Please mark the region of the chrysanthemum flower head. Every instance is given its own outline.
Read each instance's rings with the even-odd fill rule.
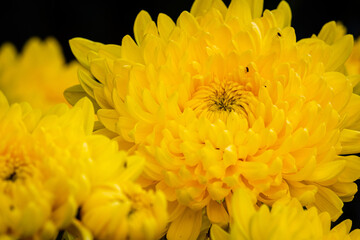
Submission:
[[[230,234],[217,225],[213,225],[210,233],[211,239],[216,240],[234,239],[238,240],[243,239],[259,240],[264,239],[307,239],[311,240],[330,239],[360,239],[360,229],[350,231],[352,225],[351,220],[345,220],[330,230],[331,223],[329,214],[325,212],[319,214],[315,206],[305,210],[296,198],[289,201],[277,201],[270,210],[268,206],[264,205],[257,207],[255,204],[257,199],[252,199],[250,194],[243,189],[236,190],[231,201],[231,210],[233,218],[230,225]]]
[[[83,161],[91,159],[83,138],[85,134],[86,120],[85,122],[86,113],[92,106],[88,101],[82,101],[70,112],[59,106],[53,109],[54,114],[42,116],[41,112],[35,111],[27,103],[8,105],[6,98],[0,93],[1,101],[0,106],[0,133],[1,137],[0,144],[0,213],[0,235],[8,235],[16,239],[35,236],[45,239],[51,239],[58,229],[68,226],[76,214],[78,204],[83,201],[90,189],[89,181],[84,175]],[[79,129],[74,133],[75,123]],[[79,107],[86,104],[84,108]],[[77,157],[82,160],[77,161]]]
[[[119,152],[117,143],[101,135],[91,135],[94,123],[94,111],[90,100],[83,98],[70,111],[65,104],[57,105],[44,114],[39,111],[33,110],[28,103],[15,104],[9,105],[4,95],[0,92],[0,232],[0,238],[5,237],[13,239],[53,239],[59,230],[68,227],[74,219],[80,205],[84,203],[93,188],[101,184],[111,181],[116,181],[120,177],[129,181],[141,173],[143,160],[136,156],[128,157],[125,152]]]
[[[96,239],[159,239],[165,232],[168,221],[167,204],[165,196],[161,191],[145,190],[138,184],[134,182],[142,172],[144,160],[141,156],[133,155],[130,156],[124,151],[113,152],[118,149],[117,143],[106,138],[100,135],[93,135],[90,140],[92,152],[94,151],[97,161],[92,162],[89,170],[89,174],[92,185],[92,189],[90,195],[81,206],[80,219],[84,226],[93,234]],[[117,156],[109,156],[109,152]]]
[[[168,219],[167,210],[167,202],[164,194],[160,191],[154,192],[152,190],[146,191],[139,185],[132,182],[123,181],[118,184],[108,184],[96,187],[93,192],[83,205],[81,211],[81,220],[86,227],[92,232],[97,239],[160,239],[161,236],[164,235]]]
[[[355,181],[359,176],[359,158],[353,155],[343,156],[359,152],[359,115],[360,98],[352,92],[357,80],[342,73],[344,63],[351,53],[353,38],[349,35],[340,36],[336,33],[332,40],[328,39],[331,28],[327,28],[318,36],[296,42],[295,30],[290,26],[291,12],[288,4],[283,0],[274,11],[262,10],[263,0],[233,0],[227,8],[221,0],[195,0],[190,12],[184,11],[174,23],[166,14],[159,14],[156,24],[147,12],[141,11],[135,20],[134,29],[135,42],[129,35],[123,38],[121,45],[106,45],[79,38],[70,41],[72,51],[84,68],[79,73],[81,87],[77,86],[66,91],[69,100],[73,102],[80,87],[99,104],[97,114],[106,130],[100,130],[104,135],[115,136],[122,148],[136,150],[146,158],[146,166],[141,178],[142,185],[162,190],[166,195],[169,204],[171,224],[167,236],[171,239],[182,238],[195,239],[201,229],[202,213],[205,208],[208,217],[212,223],[223,224],[229,222],[228,205],[233,190],[242,187],[248,188],[260,202],[270,205],[280,199],[296,197],[304,207],[316,206],[321,212],[326,210],[334,221],[342,214],[343,201],[350,201],[357,190]]]
[[[56,39],[50,37],[43,41],[38,38],[34,37],[27,41],[21,53],[18,53],[14,45],[10,43],[3,44],[0,49],[0,88],[7,97],[10,103],[25,101],[29,102],[35,108],[47,109],[57,103],[64,103],[63,91],[77,82],[77,68],[80,66],[74,61],[67,64],[63,55],[61,47]]]

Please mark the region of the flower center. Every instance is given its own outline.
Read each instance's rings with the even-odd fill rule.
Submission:
[[[191,100],[189,101],[187,106],[191,108],[196,112],[198,116],[204,115],[211,119],[220,118],[224,121],[230,112],[235,112],[241,115],[246,118],[249,110],[249,103],[253,95],[250,91],[245,90],[243,86],[237,82],[231,81],[225,82],[214,82],[209,85],[200,86],[194,94]]]
[[[242,96],[243,91],[237,88],[231,88],[234,86],[225,85],[211,90],[207,100],[208,110],[209,111],[213,112],[218,111],[225,111],[230,112],[234,111],[238,112],[240,111],[244,111],[244,105],[246,105],[246,102],[244,102]]]
[[[4,178],[6,179],[3,180],[7,181],[10,181],[15,182],[18,177],[16,171],[14,170],[11,174]]]
[[[0,159],[0,181],[8,182],[8,183],[12,182],[16,182],[20,179],[25,179],[32,175],[32,169],[30,165],[20,157],[10,156],[12,157],[10,157],[6,159]]]

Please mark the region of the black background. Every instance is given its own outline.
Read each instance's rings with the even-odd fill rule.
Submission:
[[[53,0],[43,1],[32,1],[10,0],[0,2],[0,44],[10,40],[20,49],[28,38],[32,36],[38,36],[42,38],[53,36],[57,38],[63,46],[67,59],[73,58],[68,45],[68,40],[74,37],[83,37],[99,42],[120,44],[124,35],[133,33],[132,29],[134,20],[138,12],[143,9],[148,11],[155,20],[159,13],[165,13],[175,20],[183,10],[190,10],[193,0],[150,0],[124,1],[118,0],[88,1],[57,1]],[[349,32],[356,37],[360,35],[360,22],[359,3],[355,0],[329,1],[317,0],[288,0],[293,12],[292,25],[295,29],[298,39],[309,37],[314,33],[318,33],[322,25],[331,20],[342,21],[347,27]],[[265,0],[264,7],[268,9],[275,9],[280,0]],[[223,0],[227,5],[230,0]]]
[[[127,34],[133,35],[132,29],[134,20],[138,12],[143,9],[149,12],[155,21],[159,13],[165,13],[175,20],[183,10],[190,10],[193,0],[177,0],[119,1],[108,0],[98,1],[56,1],[52,0],[46,1],[32,1],[10,0],[0,2],[0,44],[11,41],[20,50],[25,42],[32,36],[37,36],[43,39],[48,36],[53,36],[58,39],[63,48],[67,60],[73,59],[68,43],[68,40],[74,37],[84,37],[98,42],[120,44],[123,36]],[[353,34],[356,39],[360,34],[360,10],[358,1],[354,0],[331,1],[315,0],[288,0],[293,12],[292,25],[296,30],[297,39],[308,37],[315,33],[317,34],[323,25],[329,21],[334,20],[343,22],[348,29],[348,33]],[[344,205],[344,212],[339,221],[349,218],[353,220],[353,227],[360,228],[360,197],[357,193],[355,200]],[[280,0],[265,0],[264,7],[268,9],[275,9]],[[225,1],[226,5],[231,1]]]

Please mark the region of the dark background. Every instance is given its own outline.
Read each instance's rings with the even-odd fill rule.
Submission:
[[[159,13],[165,13],[175,20],[183,10],[190,10],[193,0],[163,0],[111,1],[107,0],[99,1],[56,1],[52,0],[44,1],[36,1],[6,0],[0,2],[0,45],[8,41],[14,43],[20,51],[26,40],[33,36],[43,38],[50,36],[57,38],[62,46],[67,60],[73,59],[68,43],[68,40],[74,37],[82,37],[104,43],[120,44],[123,36],[127,34],[133,35],[132,29],[134,20],[138,12],[143,9],[149,12],[154,20]],[[333,1],[313,0],[288,0],[293,12],[292,25],[296,30],[297,39],[308,37],[320,31],[322,25],[332,20],[340,21],[344,23],[348,30],[356,39],[360,34],[360,1],[352,0]],[[344,205],[344,212],[339,221],[349,218],[353,220],[353,227],[360,228],[360,194],[357,194],[355,200]],[[265,0],[264,7],[268,9],[275,9],[280,0]],[[227,0],[227,4],[231,1]]]
[[[165,13],[175,20],[183,10],[190,10],[193,0],[146,0],[123,1],[119,0],[87,1],[52,0],[44,1],[6,0],[0,2],[0,44],[6,41],[11,41],[20,49],[28,38],[32,36],[38,36],[42,38],[49,36],[55,36],[63,46],[67,59],[73,58],[68,45],[68,40],[74,37],[82,37],[104,43],[115,43],[120,44],[123,36],[127,34],[132,35],[132,28],[134,20],[138,12],[143,9],[147,10],[155,20],[159,13]],[[331,20],[342,21],[347,27],[349,32],[356,37],[360,35],[360,16],[359,9],[360,1],[354,0],[331,1],[315,0],[287,0],[292,8],[293,16],[292,24],[295,29],[298,39],[309,37],[314,33],[318,33],[322,25]],[[265,0],[264,7],[268,9],[275,9],[280,0]],[[230,0],[223,0],[227,5]]]

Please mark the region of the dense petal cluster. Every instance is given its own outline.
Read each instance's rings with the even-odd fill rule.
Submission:
[[[121,182],[130,182],[136,179],[142,171],[143,159],[138,156],[128,156],[124,151],[118,151],[117,143],[101,135],[92,135],[94,120],[93,106],[89,100],[85,98],[79,101],[71,110],[64,104],[56,105],[45,114],[32,109],[28,103],[15,104],[9,105],[4,95],[0,91],[0,234],[0,239],[54,239],[59,230],[67,228],[73,222],[78,210],[99,185]],[[159,221],[167,222],[166,205],[161,202],[162,206],[155,205],[154,209],[156,216],[162,217]],[[151,223],[148,227],[152,229],[158,229],[156,223]],[[162,197],[161,193],[156,193],[156,201]],[[139,187],[134,182],[132,186]],[[161,230],[165,227],[162,222]],[[140,224],[143,220],[138,220]]]
[[[70,102],[75,102],[80,88],[97,102],[97,116],[105,128],[100,133],[116,138],[121,148],[139,152],[146,160],[145,169],[140,182],[145,186],[163,190],[169,203],[171,224],[168,233],[170,239],[179,237],[195,239],[201,228],[202,213],[206,206],[207,216],[213,224],[229,222],[228,205],[233,190],[242,187],[249,188],[259,201],[271,205],[279,199],[297,198],[303,206],[309,207],[315,206],[320,212],[328,211],[333,221],[342,214],[343,201],[351,201],[358,188],[354,182],[360,175],[360,158],[352,154],[360,151],[359,113],[360,97],[352,92],[359,79],[343,74],[344,64],[351,52],[353,44],[353,36],[331,32],[332,24],[325,25],[319,35],[297,41],[294,29],[290,26],[291,12],[287,3],[283,0],[276,10],[262,10],[263,2],[259,0],[232,0],[228,8],[221,0],[196,0],[190,12],[184,11],[175,23],[167,15],[159,14],[156,24],[145,10],[140,12],[135,21],[134,30],[135,42],[129,35],[123,38],[121,45],[106,45],[79,38],[70,41],[72,51],[84,68],[79,71],[80,85],[67,90],[66,95]]]
[[[87,125],[91,125],[92,118],[85,120],[86,114],[91,108],[89,101],[81,101],[69,112],[66,106],[60,106],[53,108],[50,114],[42,116],[40,112],[32,110],[28,103],[8,105],[6,98],[0,92],[0,133],[1,137],[0,144],[0,213],[0,236],[7,235],[15,239],[36,236],[43,239],[49,239],[55,235],[58,229],[68,226],[76,215],[78,205],[84,200],[90,190],[90,181],[84,174],[86,161],[90,161],[91,156],[83,137],[91,132]]]
[[[313,207],[305,211],[297,199],[293,199],[287,202],[283,201],[278,201],[272,206],[271,211],[265,204],[259,207],[255,207],[256,200],[244,189],[235,190],[231,203],[231,209],[233,221],[230,225],[230,234],[225,231],[217,225],[212,226],[210,235],[212,240],[221,240],[232,239],[236,240],[247,239],[255,240],[268,239],[307,239],[312,240],[329,239],[347,239],[349,240],[360,239],[360,229],[350,232],[351,226],[351,220],[345,220],[330,230],[331,223],[329,214],[325,212],[319,214],[317,209]]]
[[[164,235],[168,219],[167,212],[167,203],[164,194],[161,192],[146,191],[138,185],[131,182],[122,181],[122,184],[109,184],[97,187],[83,205],[81,211],[81,219],[85,226],[92,231],[95,238],[98,239],[159,239]]]
[[[74,61],[68,64],[65,61],[60,45],[55,38],[48,38],[43,41],[35,37],[28,40],[24,47],[22,52],[18,54],[14,45],[10,43],[3,44],[0,49],[0,88],[7,97],[10,103],[25,101],[29,102],[35,108],[47,109],[55,104],[65,102],[63,95],[63,91],[67,88],[77,83],[77,73],[78,63]]]

